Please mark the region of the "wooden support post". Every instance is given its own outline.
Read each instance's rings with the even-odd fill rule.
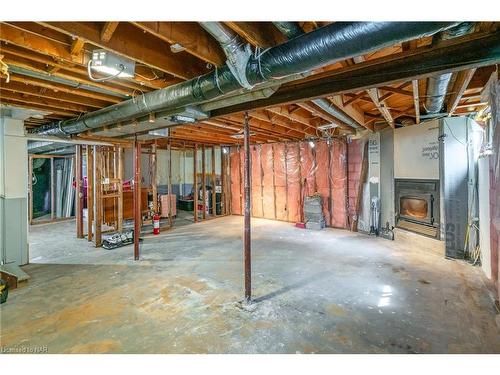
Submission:
[[[117,211],[117,228],[118,232],[123,232],[123,189],[124,167],[124,153],[122,147],[118,147],[117,152],[117,177],[119,181],[117,182],[118,188]]]
[[[251,183],[250,160],[249,128],[249,119],[248,112],[245,112],[244,135],[244,187],[245,197],[244,220],[244,273],[245,295],[245,303],[251,303],[251,219],[250,215],[251,205]]]
[[[93,231],[94,209],[94,157],[93,146],[87,145],[86,148],[86,155],[87,161],[86,165],[87,175],[87,240],[92,242],[93,236]]]
[[[172,158],[171,143],[171,139],[169,136],[167,145],[168,161],[168,197],[169,213],[168,211],[169,217],[169,227],[172,228],[173,224],[173,220],[172,216],[173,212],[172,207],[172,198],[171,200],[172,192],[172,185],[171,181],[172,177]]]
[[[217,215],[216,202],[216,179],[215,164],[215,146],[211,146],[211,169],[212,189],[212,215],[215,217]]]
[[[194,194],[193,198],[194,202],[193,206],[194,212],[194,222],[198,222],[198,192],[197,171],[197,155],[198,145],[199,144],[195,143],[194,147],[193,162],[194,160],[193,171],[193,186]]]
[[[82,179],[82,145],[77,144],[75,147],[75,184],[75,201],[76,223],[76,230],[77,238],[83,238],[83,208]]]
[[[141,227],[142,218],[141,201],[141,145],[136,136],[134,144],[134,186],[133,195],[134,217],[134,260],[139,260],[140,253],[139,250],[139,242]]]
[[[203,198],[202,196],[203,202],[203,208],[202,215],[203,219],[206,219],[206,214],[207,208],[206,201],[207,203],[206,194],[206,167],[205,146],[203,143],[202,148],[202,192]]]
[[[103,153],[102,146],[94,146],[95,166],[95,178],[94,182],[95,186],[95,223],[94,227],[95,241],[95,246],[98,247],[102,245],[102,232],[103,208],[102,189],[102,183]]]
[[[152,200],[153,208],[154,213],[158,213],[158,203],[157,180],[157,150],[156,143],[155,143],[151,145],[151,152],[149,156],[150,159],[151,177]],[[170,190],[169,193],[170,195]]]

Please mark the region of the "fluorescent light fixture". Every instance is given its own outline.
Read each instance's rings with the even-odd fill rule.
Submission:
[[[95,71],[103,74],[111,78],[119,77],[122,78],[130,78],[134,77],[135,71],[135,62],[129,59],[127,59],[103,49],[99,49],[92,52],[92,59],[89,63],[90,68]]]
[[[232,138],[237,139],[243,139],[244,137],[244,133],[242,132],[238,132],[240,133],[236,133],[229,136]],[[249,132],[249,136],[254,136],[255,134],[255,132]]]
[[[162,128],[164,129],[159,129],[151,130],[147,133],[150,135],[151,135],[159,137],[168,137],[169,135],[169,129],[167,128]]]
[[[170,48],[173,53],[177,53],[181,52],[185,50],[185,47],[178,43],[175,43],[171,45]]]
[[[318,130],[326,130],[336,128],[340,125],[333,123],[329,123],[331,124],[327,124],[319,126],[318,125]]]
[[[170,117],[170,119],[172,122],[181,124],[184,123],[195,123],[196,121],[196,119],[192,117],[181,115],[174,115]]]

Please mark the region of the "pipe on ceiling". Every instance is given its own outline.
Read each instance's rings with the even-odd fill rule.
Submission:
[[[452,77],[452,73],[446,73],[440,75],[429,77],[427,81],[425,108],[427,114],[435,114],[440,113],[443,107],[450,82]],[[464,22],[452,28],[443,31],[434,35],[432,44],[434,44],[440,41],[454,38],[465,35],[473,31],[474,27],[474,22]]]
[[[457,25],[453,22],[335,22],[254,55],[249,58],[245,71],[246,80],[252,86],[272,80],[277,80],[295,74],[307,72],[347,58],[360,55],[402,42],[431,35]],[[241,86],[227,64],[211,72],[172,86],[146,93],[122,102],[84,115],[78,118],[54,123],[31,130],[30,132],[53,135],[71,135],[123,121],[160,110],[173,109],[206,102],[241,89]]]
[[[319,98],[311,101],[323,110],[336,118],[341,121],[355,129],[362,128],[362,125],[351,117],[344,113],[338,110],[338,109],[325,99]],[[296,22],[272,22],[288,39],[292,39],[301,35],[306,34]]]
[[[10,73],[18,74],[27,76],[47,81],[61,84],[77,89],[82,89],[94,92],[108,95],[123,99],[128,98],[128,96],[109,90],[103,88],[81,83],[69,79],[63,78],[46,73],[35,71],[27,69],[13,65],[9,65],[9,69]]]

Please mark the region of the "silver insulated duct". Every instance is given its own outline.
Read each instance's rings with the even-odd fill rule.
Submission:
[[[319,98],[312,100],[316,105],[326,112],[330,114],[339,120],[350,126],[355,129],[361,128],[363,126],[344,113],[340,111],[329,103],[326,99]],[[288,39],[292,39],[301,35],[305,33],[301,28],[296,22],[272,22]]]
[[[364,54],[406,41],[435,34],[457,24],[449,22],[336,22],[295,38],[284,43],[249,57],[244,73],[246,81],[251,87],[269,81],[277,80],[295,74],[307,72],[333,63],[340,60]],[[33,133],[56,135],[67,135],[76,134],[92,129],[133,119],[153,112],[178,109],[212,100],[241,89],[242,85],[226,64],[211,72],[178,84],[144,94],[120,103],[84,115],[78,118],[50,124],[33,130]]]
[[[440,113],[443,107],[450,82],[452,77],[452,73],[446,73],[444,74],[427,78],[427,84],[425,106],[427,114],[435,114]],[[433,39],[433,44],[441,40],[451,39],[457,37],[465,35],[473,31],[474,23],[468,22],[464,22],[450,29],[441,32],[435,35]]]

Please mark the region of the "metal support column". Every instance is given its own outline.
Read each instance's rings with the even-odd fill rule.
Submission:
[[[251,208],[251,187],[250,156],[249,133],[249,119],[248,112],[245,112],[244,135],[244,193],[245,197],[244,202],[244,252],[245,286],[245,302],[250,303],[251,301],[251,220],[250,216]]]

